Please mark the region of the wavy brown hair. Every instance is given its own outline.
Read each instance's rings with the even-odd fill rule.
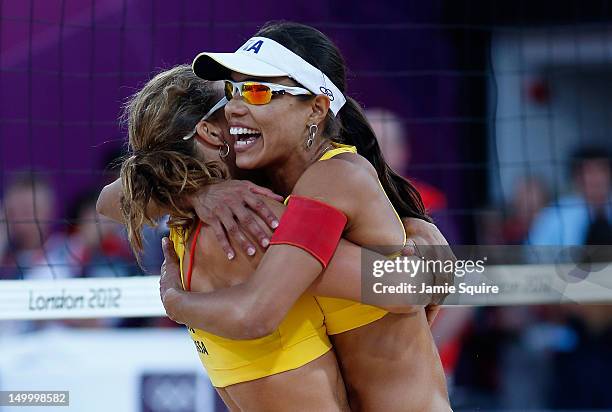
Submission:
[[[184,199],[198,191],[202,186],[220,181],[226,178],[223,167],[217,162],[204,160],[197,150],[195,137],[184,141],[183,137],[194,134],[196,125],[215,103],[217,95],[211,87],[211,82],[196,77],[190,66],[180,65],[159,73],[125,103],[122,119],[127,124],[129,143],[129,152],[123,162],[120,173],[123,189],[121,209],[128,231],[128,238],[137,257],[143,248],[142,229],[145,223],[155,227],[156,222],[146,211],[151,202],[170,213],[169,226],[181,229],[192,227],[197,216]]]

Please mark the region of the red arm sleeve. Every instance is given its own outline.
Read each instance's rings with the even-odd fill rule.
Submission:
[[[288,244],[301,248],[317,259],[325,268],[333,255],[341,237],[348,218],[339,210],[320,201],[300,196],[291,196],[287,208],[280,221],[279,227],[275,231],[271,239],[271,244]]]

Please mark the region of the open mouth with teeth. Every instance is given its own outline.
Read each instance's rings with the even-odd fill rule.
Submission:
[[[261,137],[261,133],[257,130],[248,128],[240,127],[230,127],[230,134],[235,137],[235,149],[238,151],[244,150],[252,145]]]

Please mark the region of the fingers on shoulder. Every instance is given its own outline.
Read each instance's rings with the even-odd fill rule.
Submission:
[[[286,208],[284,204],[278,201],[261,194],[256,194],[257,202],[268,207],[277,217],[280,217]]]
[[[205,258],[210,260],[222,257],[224,261],[228,259],[224,250],[224,246],[221,241],[222,237],[218,233],[226,233],[225,239],[227,243],[226,247],[232,247],[238,254],[241,247],[232,237],[233,232],[239,230],[256,245],[258,243],[256,238],[249,234],[248,228],[243,226],[232,216],[232,220],[224,226],[217,222],[214,227],[204,223],[198,237],[196,248],[199,257]],[[257,201],[266,206],[278,219],[282,215],[286,207],[281,203],[263,195],[255,194]],[[270,236],[272,232],[262,218],[256,214],[252,214],[253,223],[258,224],[262,229],[266,235]]]

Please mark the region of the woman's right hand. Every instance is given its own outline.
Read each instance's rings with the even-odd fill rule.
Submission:
[[[456,261],[456,257],[444,236],[434,224],[415,218],[406,218],[402,220],[408,237],[408,243],[406,248],[401,252],[405,256],[415,256],[429,260],[438,261]],[[425,308],[429,325],[431,326],[437,315],[445,298],[448,296],[448,292],[441,294],[435,294],[431,296],[431,301]],[[431,286],[449,284],[454,284],[454,273],[441,271],[432,273],[433,277]]]
[[[180,268],[179,260],[174,250],[174,246],[171,240],[166,237],[162,238],[162,246],[164,257],[164,261],[161,267],[160,276],[160,297],[166,313],[169,318],[178,323],[183,323],[179,317],[180,296],[183,289],[181,281]]]
[[[274,230],[279,224],[277,217],[267,205],[257,195],[262,195],[282,203],[283,197],[266,188],[257,185],[248,181],[230,180],[206,186],[193,196],[189,200],[199,218],[213,230],[218,241],[230,260],[234,258],[235,252],[231,246],[228,235],[250,256],[255,255],[256,249],[244,232],[245,229],[264,248],[269,245],[270,240],[266,232],[259,224],[255,216],[259,216]]]

